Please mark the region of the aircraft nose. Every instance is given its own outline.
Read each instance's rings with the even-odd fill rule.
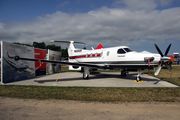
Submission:
[[[154,57],[154,59],[155,57],[154,62],[159,62],[161,60],[161,56],[159,54],[155,54]]]

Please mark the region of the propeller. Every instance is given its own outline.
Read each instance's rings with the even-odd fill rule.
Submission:
[[[155,43],[155,46],[159,54],[161,55],[161,59],[160,64],[158,68],[154,74],[156,77],[158,75],[164,63],[165,65],[169,70],[171,72],[172,72],[171,65],[172,62],[170,57],[167,56],[168,53],[170,49],[171,45],[171,44],[168,46],[166,50],[164,56],[163,54],[157,45]]]
[[[158,46],[155,44],[155,46],[158,52],[161,56],[162,58],[164,56]]]
[[[170,49],[171,45],[171,43],[166,50],[165,55],[166,57]]]

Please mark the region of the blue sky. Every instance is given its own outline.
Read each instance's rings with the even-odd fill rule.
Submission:
[[[0,12],[1,16],[0,20],[12,20],[19,21],[31,19],[35,18],[38,16],[42,16],[48,14],[52,14],[56,12],[57,11],[59,11],[72,14],[75,13],[86,13],[92,10],[100,8],[104,6],[112,7],[112,5],[111,5],[114,0],[73,0],[0,0]]]
[[[49,40],[72,40],[80,42],[86,42],[87,46],[86,47],[90,49],[91,46],[96,47],[100,43],[105,47],[109,47],[122,45],[126,45],[137,51],[144,51],[144,50],[157,53],[153,43],[155,43],[159,46],[163,53],[166,49],[169,44],[172,43],[172,47],[170,50],[169,54],[176,52],[180,52],[180,32],[180,1],[176,0],[0,0],[0,39],[4,41],[11,42],[19,42],[31,44],[35,41],[40,42],[44,42],[49,45]]]

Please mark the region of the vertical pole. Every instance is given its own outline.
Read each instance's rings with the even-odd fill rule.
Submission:
[[[3,82],[3,41],[1,41],[1,84],[5,84]]]

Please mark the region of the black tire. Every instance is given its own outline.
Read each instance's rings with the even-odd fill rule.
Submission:
[[[141,81],[141,77],[139,76],[136,79],[137,79],[137,81]],[[139,79],[139,80],[138,79]]]
[[[89,75],[86,76],[88,77],[84,77],[84,72],[83,74],[83,79],[89,79]]]
[[[121,74],[121,76],[126,76],[126,72],[122,71]]]

